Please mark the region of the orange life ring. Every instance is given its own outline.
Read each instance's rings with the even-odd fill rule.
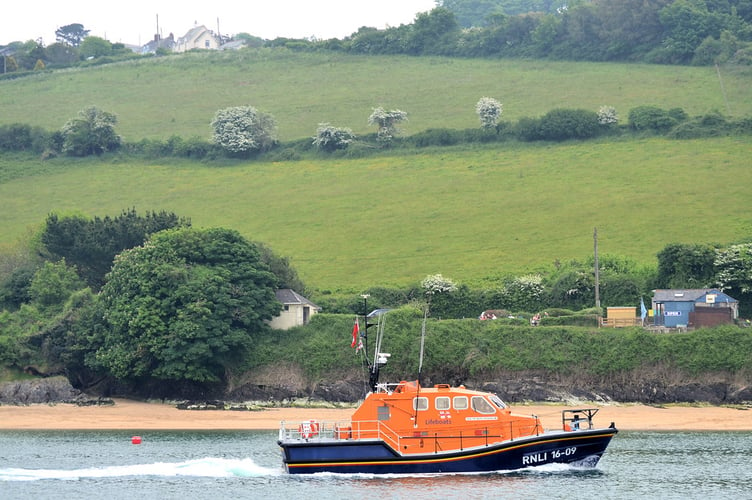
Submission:
[[[308,439],[318,435],[319,431],[319,426],[318,422],[314,420],[311,420],[306,422],[302,422],[299,427],[299,432],[302,439]]]

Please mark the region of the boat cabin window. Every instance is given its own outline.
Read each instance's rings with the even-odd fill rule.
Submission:
[[[450,398],[448,397],[437,397],[435,400],[435,409],[438,410],[449,410],[450,408]]]
[[[468,407],[468,398],[465,396],[455,396],[453,402],[454,409],[459,410],[466,410]]]
[[[472,409],[479,413],[484,414],[491,414],[495,413],[495,409],[484,397],[480,396],[472,396],[471,403]]]
[[[416,410],[423,411],[428,409],[428,399],[425,397],[418,397],[413,399],[413,409]]]
[[[491,402],[501,409],[505,409],[507,406],[499,397],[495,395],[491,395],[490,398]]]
[[[383,421],[391,419],[390,418],[390,410],[388,406],[384,405],[385,406],[381,406],[377,407],[377,418],[379,421]]]

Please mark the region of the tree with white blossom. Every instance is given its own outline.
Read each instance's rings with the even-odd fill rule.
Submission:
[[[475,108],[483,129],[492,129],[496,127],[501,117],[503,105],[496,99],[489,97],[481,97],[477,103]]]
[[[377,140],[384,145],[389,145],[393,139],[400,131],[397,125],[407,120],[407,113],[398,109],[390,110],[386,110],[382,107],[373,108],[372,114],[368,117],[368,124],[378,126],[377,136]]]
[[[442,293],[449,293],[457,290],[457,286],[455,282],[448,278],[444,278],[442,274],[427,275],[421,282],[421,286],[425,291],[426,295],[432,295]]]
[[[451,293],[457,290],[457,286],[455,282],[450,279],[443,277],[442,274],[427,275],[421,282],[421,286],[425,292],[427,299],[427,305],[426,312],[427,316],[430,309],[431,301],[434,295]]]
[[[717,250],[714,263],[716,271],[716,281],[721,290],[732,290],[742,294],[752,294],[752,243],[744,243],[731,245],[726,250]]]
[[[261,112],[251,106],[239,106],[221,109],[217,111],[211,124],[214,131],[213,139],[215,143],[227,151],[234,154],[243,154],[255,151],[264,151],[270,149],[276,142],[276,123],[272,115]]]
[[[600,125],[609,126],[614,125],[618,123],[618,116],[616,111],[614,107],[604,105],[599,108],[598,113],[598,122]]]
[[[328,123],[320,123],[317,128],[313,143],[318,149],[326,151],[333,151],[339,149],[346,149],[355,137],[351,129],[347,128],[334,127]]]

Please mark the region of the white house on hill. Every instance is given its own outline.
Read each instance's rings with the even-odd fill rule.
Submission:
[[[283,309],[278,316],[272,319],[268,324],[274,329],[286,330],[293,327],[307,324],[313,315],[320,312],[321,308],[302,296],[290,289],[280,289],[275,291],[276,296],[278,301],[282,303]]]
[[[215,33],[208,29],[203,25],[196,25],[183,36],[176,41],[174,51],[177,52],[185,52],[194,49],[217,50],[220,46],[220,39]]]

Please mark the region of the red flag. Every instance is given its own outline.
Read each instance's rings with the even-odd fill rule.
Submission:
[[[356,316],[352,332],[352,338],[351,347],[355,348],[358,344],[359,330],[359,325],[357,317]]]

